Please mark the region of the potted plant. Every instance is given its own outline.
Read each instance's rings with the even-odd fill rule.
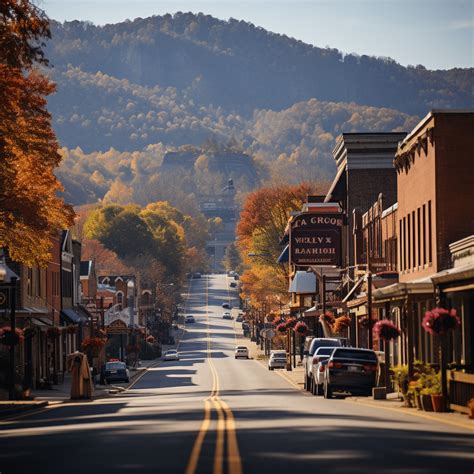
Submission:
[[[410,396],[411,392],[407,365],[398,365],[391,368],[392,382],[395,383],[404,400],[404,406],[410,406]]]
[[[421,398],[421,404],[424,411],[432,412],[433,408],[431,396],[431,389],[427,387],[426,387],[421,390],[420,394]]]

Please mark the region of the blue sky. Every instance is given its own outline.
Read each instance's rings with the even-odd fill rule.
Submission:
[[[205,1],[195,0],[180,1],[140,0],[37,0],[39,4],[51,18],[61,21],[78,19],[91,21],[96,24],[116,23],[125,20],[180,11],[202,12],[226,20],[231,17],[248,21],[271,31],[289,36],[320,47],[330,46],[344,52],[391,57],[401,64],[423,65],[430,69],[446,69],[454,67],[474,67],[474,0],[308,0],[304,1],[276,0],[258,0],[238,2],[234,0]]]

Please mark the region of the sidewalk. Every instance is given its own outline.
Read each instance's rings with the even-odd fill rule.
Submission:
[[[465,428],[470,430],[474,430],[474,420],[470,420],[467,415],[462,414],[455,412],[440,413],[423,411],[403,406],[403,402],[398,393],[389,393],[386,400],[375,400],[371,397],[346,397],[344,401],[351,403],[356,403],[389,410],[456,426]],[[236,339],[238,344],[248,347],[250,356],[266,368],[268,358],[264,355],[264,351],[248,338],[244,338],[240,329],[236,325]],[[304,388],[304,372],[302,366],[298,366],[291,371],[279,370],[272,372],[286,379],[292,385],[306,394],[310,395]]]

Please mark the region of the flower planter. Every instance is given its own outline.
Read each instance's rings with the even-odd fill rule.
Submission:
[[[433,411],[433,407],[432,402],[431,395],[427,395],[423,394],[419,397],[421,397],[421,404],[423,408],[424,411],[431,412]]]
[[[434,413],[435,412],[443,412],[444,410],[444,398],[442,395],[436,394],[432,394],[431,397],[432,405]]]
[[[414,398],[415,400],[415,407],[419,410],[423,410],[423,407],[421,401],[421,395],[417,394],[416,394]]]

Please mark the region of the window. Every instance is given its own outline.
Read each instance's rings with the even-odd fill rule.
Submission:
[[[28,296],[32,296],[32,287],[33,273],[32,268],[28,268],[27,271],[27,294]]]
[[[402,219],[400,219],[399,222],[399,248],[400,262],[399,267],[402,272],[404,270],[403,259],[403,249],[402,244],[403,240],[402,225]]]
[[[408,267],[406,268],[410,269],[411,267],[411,251],[410,247],[411,229],[411,214],[409,213],[407,217],[407,233],[406,237],[407,247],[406,253],[407,252],[407,262]]]
[[[428,203],[428,261],[431,265],[432,261],[432,218],[431,211],[432,213],[431,206],[431,200],[429,200]]]
[[[426,204],[423,204],[422,213],[422,218],[423,220],[422,224],[423,244],[423,265],[426,265],[427,260],[426,257],[427,257],[426,250]]]
[[[416,266],[416,236],[415,217],[415,211],[412,211],[412,267],[415,268]]]
[[[418,208],[417,211],[417,257],[417,262],[418,266],[421,266],[421,218],[420,220],[421,212],[421,208]]]
[[[123,304],[123,293],[121,292],[117,292],[117,303],[119,304]]]

